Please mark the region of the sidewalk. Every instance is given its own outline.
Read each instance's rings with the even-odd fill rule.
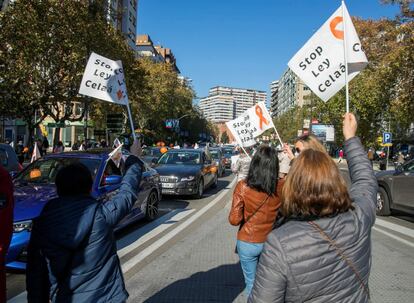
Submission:
[[[238,258],[234,251],[237,228],[230,226],[227,220],[230,205],[232,189],[225,197],[227,202],[224,208],[207,221],[192,230],[190,234],[186,236],[154,261],[146,266],[127,281],[127,288],[130,294],[129,302],[170,302],[174,303],[183,302],[246,302],[247,298],[243,293],[244,281]],[[414,291],[411,286],[414,279],[414,262],[409,248],[400,243],[373,230],[372,236],[373,250],[373,266],[370,278],[370,286],[372,298],[372,302],[414,302]]]

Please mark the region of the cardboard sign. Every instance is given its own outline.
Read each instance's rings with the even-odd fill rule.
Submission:
[[[270,115],[267,110],[264,102],[259,102],[259,103],[245,111],[242,115],[237,118],[226,123],[228,128],[236,139],[239,144],[244,147],[248,147],[256,144],[255,138],[262,134],[265,131],[269,129],[274,127],[273,122]]]
[[[86,68],[84,72],[79,91],[79,93],[88,96],[113,103],[128,105],[128,98],[125,79],[121,61],[114,61],[92,52],[88,61]]]
[[[364,52],[361,47],[361,44],[345,4],[342,4],[334,13],[294,56],[288,63],[289,68],[320,98],[326,102],[342,88],[345,86],[345,72],[344,37],[345,35],[348,69],[348,82],[352,80],[366,65],[368,61]]]

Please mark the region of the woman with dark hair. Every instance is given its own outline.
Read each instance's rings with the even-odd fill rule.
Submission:
[[[371,229],[375,220],[377,184],[370,162],[359,139],[355,137],[357,125],[354,115],[349,113],[344,116],[343,128],[345,151],[348,156],[348,164],[352,184],[349,192],[337,166],[326,152],[310,148],[303,150],[295,160],[286,179],[282,192],[280,213],[285,218],[276,224],[277,228],[269,234],[260,259],[254,286],[248,302],[369,302],[368,280],[370,272],[371,258]]]
[[[277,153],[275,149],[266,145],[261,145],[251,161],[247,178],[238,182],[233,194],[232,207],[229,216],[229,222],[234,226],[240,225],[237,237],[237,249],[246,284],[246,293],[249,294],[253,286],[256,271],[256,267],[265,241],[268,234],[272,229],[280,203],[279,201],[280,181],[278,185],[278,173],[279,169]]]

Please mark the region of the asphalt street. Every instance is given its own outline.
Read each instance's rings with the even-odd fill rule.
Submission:
[[[229,225],[227,219],[231,201],[232,189],[235,183],[233,176],[226,174],[225,178],[220,178],[217,189],[210,189],[205,192],[203,199],[198,200],[185,197],[165,197],[160,204],[160,214],[158,219],[149,223],[139,222],[117,233],[118,243],[118,253],[120,257],[130,298],[127,302],[245,302],[243,276],[234,250],[237,228]],[[372,294],[372,302],[414,302],[414,291],[411,284],[414,279],[414,224],[403,217],[378,217],[372,234],[373,248],[373,265],[370,280],[370,286]],[[26,302],[24,290],[24,273],[10,273],[7,279],[10,302]],[[346,176],[346,169],[342,172]]]

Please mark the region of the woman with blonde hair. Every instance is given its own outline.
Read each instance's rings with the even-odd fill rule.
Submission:
[[[323,152],[327,152],[324,146],[323,145],[315,135],[311,134],[306,134],[297,138],[295,142],[295,154],[298,155],[304,150],[306,149],[310,149],[317,150]],[[289,146],[289,145],[285,144],[284,147],[284,151],[288,156],[292,161],[295,157],[295,156]]]
[[[327,153],[310,148],[303,150],[295,160],[287,177],[282,191],[280,212],[284,218],[268,236],[261,255],[257,270],[254,286],[248,302],[369,302],[368,280],[371,266],[371,229],[375,220],[377,182],[369,160],[359,138],[355,137],[357,125],[354,115],[347,113],[344,118],[343,127],[345,152],[348,156],[348,165],[352,184],[349,192],[337,166]]]

